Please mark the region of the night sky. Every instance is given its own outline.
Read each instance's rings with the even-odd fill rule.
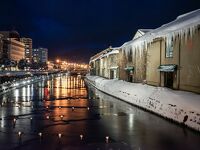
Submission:
[[[137,0],[139,1],[131,0],[0,0],[0,30],[10,30],[14,29],[18,31],[21,36],[33,38],[33,47],[36,48],[40,46],[45,47],[49,49],[49,59],[62,58],[72,61],[88,62],[90,57],[96,53],[112,45],[114,47],[120,46],[125,42],[131,40],[137,29],[142,28],[156,28],[175,19],[179,15],[200,8],[200,0]]]

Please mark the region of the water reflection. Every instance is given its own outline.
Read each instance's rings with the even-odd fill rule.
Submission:
[[[19,98],[19,89],[16,89],[14,94],[15,100],[15,102],[18,102]]]
[[[1,103],[4,102],[4,104],[0,110],[0,147],[3,149],[15,148],[26,149],[59,149],[66,148],[71,149],[75,148],[80,149],[120,149],[174,149],[198,149],[200,137],[187,129],[184,129],[156,116],[129,105],[125,103],[100,92],[91,87],[89,87],[87,92],[83,79],[77,77],[64,75],[66,76],[56,77],[52,79],[46,80],[17,89],[1,96]],[[20,136],[22,141],[19,144],[18,132],[24,133]],[[13,119],[16,118],[15,126],[13,128]]]

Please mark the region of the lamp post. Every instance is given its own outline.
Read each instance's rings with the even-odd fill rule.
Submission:
[[[81,133],[80,138],[82,141],[83,139],[83,135]]]
[[[22,132],[20,131],[18,132],[19,144],[23,143],[22,142]]]
[[[40,131],[38,134],[40,139],[40,142],[41,144],[42,134]]]
[[[60,69],[60,59],[58,59],[56,60],[57,68],[58,69]]]
[[[110,142],[109,141],[109,136],[106,136],[105,139],[106,139],[106,143]]]

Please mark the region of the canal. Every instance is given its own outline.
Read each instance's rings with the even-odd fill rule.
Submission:
[[[31,149],[46,149],[50,150],[57,149],[98,149],[96,150],[105,149],[128,149],[143,150],[150,149],[154,150],[165,149],[185,149],[196,150],[200,148],[200,134],[183,127],[177,125],[157,116],[109,96],[97,90],[90,86],[86,87],[84,81],[79,77],[64,75],[49,80],[45,80],[19,88],[13,90],[5,94],[0,96],[0,101],[1,105],[0,110],[0,149],[4,150],[9,149],[20,149],[24,150]]]

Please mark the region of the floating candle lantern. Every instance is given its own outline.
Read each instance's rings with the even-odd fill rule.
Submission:
[[[62,135],[60,132],[58,135],[59,139],[61,139]]]
[[[18,133],[19,138],[20,136],[21,138],[22,133],[20,130]]]
[[[42,137],[42,133],[40,132],[37,134],[41,137]]]
[[[83,139],[83,135],[81,133],[80,138],[82,141]]]
[[[106,143],[110,142],[109,141],[109,136],[104,137],[106,138]]]
[[[64,115],[60,115],[60,118],[63,119]]]

